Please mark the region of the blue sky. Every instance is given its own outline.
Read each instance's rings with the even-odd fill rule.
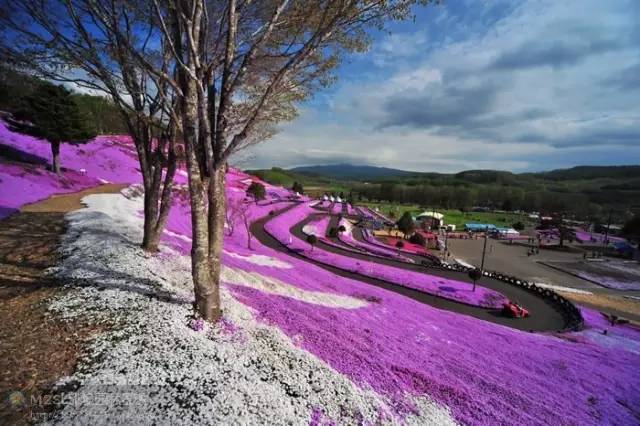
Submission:
[[[378,165],[420,171],[454,172],[467,169],[501,169],[517,171],[544,170],[582,165],[640,164],[640,0],[513,1],[444,0],[443,4],[417,8],[415,20],[390,25],[391,33],[375,33],[373,46],[367,53],[348,57],[338,70],[338,82],[303,105],[298,119],[283,125],[276,136],[237,159],[242,167],[291,167],[300,165],[350,163]]]

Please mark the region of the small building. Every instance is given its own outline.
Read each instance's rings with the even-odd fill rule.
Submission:
[[[440,229],[444,224],[444,215],[440,213],[433,211],[426,211],[416,216],[415,221],[422,225],[423,228],[429,227],[431,229]]]

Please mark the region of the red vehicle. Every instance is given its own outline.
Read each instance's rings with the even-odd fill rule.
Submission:
[[[503,304],[502,314],[508,317],[513,318],[522,318],[527,317],[530,315],[528,310],[516,303],[512,302],[507,303]]]

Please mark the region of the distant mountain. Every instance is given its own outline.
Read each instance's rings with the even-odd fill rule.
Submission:
[[[640,178],[640,166],[636,165],[625,165],[621,166],[578,166],[567,169],[559,169],[546,172],[533,173],[534,176],[545,179],[558,181],[565,180],[587,180],[604,178],[623,179]]]
[[[414,178],[420,179],[449,178],[480,184],[498,183],[503,184],[512,184],[522,179],[533,178],[553,181],[609,179],[640,179],[640,166],[633,165],[625,166],[578,166],[566,169],[559,169],[541,172],[513,173],[508,171],[492,170],[468,170],[453,174],[418,172],[409,171],[391,168],[363,165],[338,164],[334,165],[321,165],[298,167],[287,170],[287,172],[309,176],[330,178],[336,180],[346,180],[367,181]]]
[[[391,178],[406,177],[414,175],[421,175],[421,173],[389,168],[364,165],[340,164],[333,165],[323,165],[296,167],[288,170],[298,173],[324,176],[339,180],[375,180],[385,178]]]

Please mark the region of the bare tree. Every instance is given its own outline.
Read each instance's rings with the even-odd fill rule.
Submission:
[[[167,121],[181,124],[188,176],[192,225],[192,271],[197,311],[205,320],[216,321],[220,315],[219,287],[226,203],[224,187],[227,163],[232,155],[271,136],[277,123],[296,117],[296,105],[333,81],[333,71],[345,52],[362,52],[368,47],[367,27],[382,28],[386,19],[406,19],[413,3],[428,0],[223,0],[6,0],[0,19],[11,34],[19,34],[21,39],[7,37],[3,50],[32,64],[41,60],[48,65],[40,71],[49,72],[61,63],[82,70],[86,78],[73,78],[74,82],[105,91],[136,118],[130,127],[137,147],[146,190],[152,195],[146,216],[156,211],[153,196],[157,187],[170,188],[170,183],[157,184],[156,177],[162,177],[161,165],[168,164],[166,176],[170,177],[171,160],[159,161],[161,150],[153,149],[148,129],[152,122],[151,106],[159,105],[158,111],[167,114]],[[40,29],[33,32],[31,25],[14,19],[15,15],[30,18]],[[164,215],[164,191],[157,219]],[[59,79],[69,74],[56,72]],[[130,99],[123,99],[121,88]]]
[[[332,71],[345,51],[364,51],[369,43],[365,29],[372,25],[381,27],[386,18],[400,19],[407,17],[413,0],[265,0],[258,2],[230,0],[216,2],[203,0],[152,0],[159,24],[176,64],[176,78],[161,73],[179,93],[192,211],[192,268],[197,310],[203,318],[215,321],[220,315],[219,290],[225,209],[225,175],[227,162],[233,154],[265,139],[273,133],[274,124],[295,117],[297,103],[306,99],[316,90],[332,81]]]
[[[252,250],[251,241],[252,243],[252,235],[250,231],[250,225],[249,210],[251,204],[249,200],[242,198],[231,198],[227,203],[226,213],[227,235],[232,236],[236,227],[238,222],[242,223],[247,234],[247,248]]]
[[[49,79],[73,84],[78,87],[105,94],[111,97],[123,116],[137,151],[144,188],[144,235],[142,245],[147,251],[156,251],[170,210],[173,181],[177,165],[175,142],[180,122],[167,80],[158,78],[139,63],[139,58],[153,58],[158,72],[170,72],[170,56],[164,54],[166,47],[160,37],[153,16],[144,13],[144,2],[109,0],[5,0],[0,7],[0,58],[15,66]]]

